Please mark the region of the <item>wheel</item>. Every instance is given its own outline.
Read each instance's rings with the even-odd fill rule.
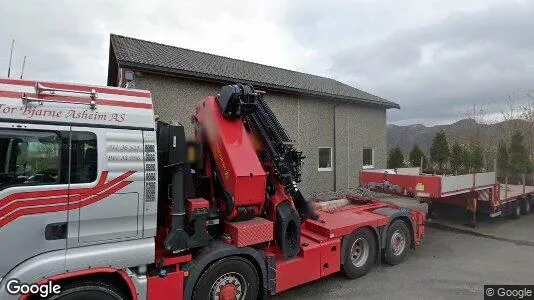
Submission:
[[[528,215],[530,213],[531,209],[531,203],[530,199],[526,198],[522,198],[520,204],[521,202],[521,214],[526,215]]]
[[[515,200],[512,204],[512,209],[510,217],[514,219],[516,219],[520,218],[521,214],[521,205],[520,205],[518,200]]]
[[[368,229],[364,228],[356,231],[347,236],[343,240],[345,251],[343,261],[343,271],[348,277],[353,279],[358,278],[368,273],[376,257],[376,251],[377,251],[375,234]]]
[[[239,257],[230,257],[219,260],[206,269],[197,282],[194,289],[192,299],[199,300],[211,299],[218,300],[228,300],[232,299],[243,300],[253,300],[257,299],[259,288],[259,281],[256,269],[249,260]]]
[[[411,244],[411,236],[408,227],[404,221],[400,220],[395,220],[389,227],[387,231],[386,240],[386,247],[384,250],[384,258],[385,262],[391,265],[396,265],[403,261],[407,254],[409,248]]]
[[[440,208],[436,203],[432,203],[431,201],[429,202],[427,202],[427,219],[428,220],[430,221],[434,219],[438,219],[440,216]]]
[[[111,285],[101,282],[96,281],[94,282],[81,282],[72,284],[62,288],[62,292],[58,295],[54,295],[47,298],[47,300],[124,300],[128,299],[121,291]]]

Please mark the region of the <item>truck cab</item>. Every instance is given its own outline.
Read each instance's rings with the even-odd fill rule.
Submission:
[[[0,278],[8,276],[27,282],[37,282],[47,274],[54,275],[105,265],[120,268],[154,262],[157,204],[156,197],[157,181],[155,127],[150,92],[80,85],[5,79],[0,79],[0,242]]]

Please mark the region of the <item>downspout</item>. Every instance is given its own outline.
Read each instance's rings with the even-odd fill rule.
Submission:
[[[334,148],[333,159],[333,166],[334,176],[333,181],[334,187],[333,191],[337,191],[337,178],[336,180],[338,168],[337,163],[337,151],[336,144],[337,140],[336,121],[336,108],[341,104],[343,104],[340,102],[333,106],[333,123],[334,141],[334,145],[333,150]]]

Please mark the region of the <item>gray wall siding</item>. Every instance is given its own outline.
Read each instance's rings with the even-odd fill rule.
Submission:
[[[304,194],[308,195],[323,191],[338,190],[357,187],[362,163],[362,152],[364,147],[370,147],[375,149],[375,168],[385,167],[386,157],[386,110],[355,104],[350,104],[309,97],[267,91],[265,98],[271,108],[287,131],[290,137],[296,141],[296,146],[306,157],[303,167],[302,182],[300,186]],[[164,121],[178,121],[184,125],[187,135],[191,138],[194,130],[189,119],[194,112],[195,106],[200,100],[209,95],[216,95],[221,88],[221,84],[145,73],[135,78],[135,88],[151,90],[154,101],[156,114]],[[318,171],[318,147],[332,147],[334,152],[334,171]]]
[[[302,181],[299,185],[300,189],[306,194],[310,194],[322,191],[334,190],[334,171],[318,171],[318,147],[330,147],[334,148],[334,135],[333,125],[334,121],[333,112],[334,103],[330,101],[326,101],[309,97],[269,92],[265,95],[265,99],[269,106],[283,125],[291,138],[296,141],[296,147],[306,155],[302,170]]]
[[[350,115],[348,125],[350,145],[349,146],[349,157],[348,161],[349,173],[349,187],[357,187],[359,184],[359,173],[363,164],[363,147],[374,148],[374,168],[385,168],[387,159],[386,154],[387,150],[386,133],[386,111],[367,107],[354,105],[349,110]]]
[[[351,105],[345,104],[340,104],[335,107],[335,130],[336,134],[335,147],[335,185],[337,190],[343,190],[351,187],[350,183],[353,181],[349,176],[349,159],[351,156],[349,152],[351,146],[355,148],[353,144],[358,141],[352,141],[350,138],[349,122],[351,117],[350,110]],[[356,156],[351,159],[355,160]]]
[[[334,189],[334,171],[318,171],[318,147],[330,147],[334,148],[333,111],[334,103],[330,101],[324,101],[316,99],[303,97],[299,102],[300,121],[299,132],[300,139],[298,147],[303,151],[306,158],[304,163],[302,181],[303,181],[302,188],[305,194],[313,193],[321,191],[328,191]]]
[[[135,88],[147,90],[151,92],[154,103],[155,112],[163,121],[172,122],[178,121],[183,124],[187,135],[192,136],[194,128],[191,123],[191,117],[195,111],[195,107],[201,100],[210,95],[215,95],[220,91],[221,85],[212,83],[191,80],[180,78],[143,73],[141,76],[137,75],[135,79]]]

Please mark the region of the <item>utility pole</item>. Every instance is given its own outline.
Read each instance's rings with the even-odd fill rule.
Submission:
[[[421,156],[420,161],[419,173],[422,174],[423,172],[423,156]]]
[[[9,79],[11,71],[12,58],[14,46],[15,39],[13,39],[12,42],[10,55],[9,59],[9,63],[7,76]]]
[[[24,56],[22,67],[20,77],[20,79],[23,79],[23,77],[26,61],[26,56]]]

